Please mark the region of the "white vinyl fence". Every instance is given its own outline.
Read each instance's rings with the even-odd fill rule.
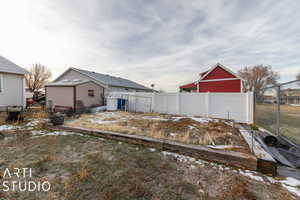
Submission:
[[[128,100],[127,110],[139,112],[155,112],[169,114],[193,116],[199,116],[234,120],[241,123],[253,123],[253,92],[243,93],[139,93],[114,92],[109,95],[110,97],[123,98]]]

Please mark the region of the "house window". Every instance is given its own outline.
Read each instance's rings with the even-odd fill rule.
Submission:
[[[88,90],[88,96],[90,97],[94,97],[94,90]]]

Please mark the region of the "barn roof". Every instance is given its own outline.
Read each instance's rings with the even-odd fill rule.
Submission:
[[[180,86],[181,89],[193,88],[197,88],[197,84],[193,83],[190,83]]]
[[[23,75],[28,73],[29,72],[12,62],[0,55],[0,72],[11,73],[17,74],[21,74]]]

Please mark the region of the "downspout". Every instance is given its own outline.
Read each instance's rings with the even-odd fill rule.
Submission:
[[[75,114],[76,111],[76,86],[73,86],[73,99],[74,103],[73,101],[73,108]]]
[[[26,106],[26,99],[25,92],[26,94],[25,89],[26,91],[25,87],[26,83],[25,85],[25,74],[22,78],[22,87],[23,87],[22,91],[23,95],[22,94],[23,98],[23,102],[22,100],[23,108],[23,110]]]

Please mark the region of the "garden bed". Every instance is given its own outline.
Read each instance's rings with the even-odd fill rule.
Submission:
[[[166,115],[155,113],[140,113],[118,112],[100,112],[93,114],[86,114],[79,116],[81,117],[67,120],[65,124],[66,126],[87,128],[100,130],[111,131],[136,135],[148,136],[157,139],[165,139],[170,141],[174,141],[186,144],[201,145],[216,149],[223,149],[241,152],[251,154],[247,144],[237,129],[232,127],[229,121],[224,120],[199,117],[189,117],[170,115]]]

